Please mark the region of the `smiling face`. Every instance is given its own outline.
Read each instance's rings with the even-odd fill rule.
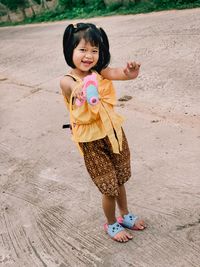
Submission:
[[[99,51],[98,47],[94,46],[93,46],[88,42],[87,42],[83,39],[81,39],[79,43],[73,52],[73,62],[76,68],[73,70],[76,70],[77,73],[84,74],[82,73],[88,74],[91,69],[97,64],[99,57]]]

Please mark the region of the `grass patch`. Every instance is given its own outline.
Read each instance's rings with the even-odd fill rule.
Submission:
[[[132,4],[125,5],[119,4],[114,4],[102,9],[98,8],[97,10],[92,7],[75,7],[70,10],[66,9],[64,10],[60,8],[56,8],[55,10],[51,11],[47,11],[39,15],[29,18],[28,18],[21,22],[0,22],[0,26],[23,25],[24,24],[44,22],[58,21],[68,19],[66,20],[75,19],[84,19],[94,17],[103,16],[120,15],[133,14],[146,13],[155,11],[159,11],[177,9],[188,9],[193,8],[200,7],[200,0],[196,1],[193,3],[184,3],[172,1],[163,1],[160,5],[160,1],[154,0],[155,1],[143,2]]]

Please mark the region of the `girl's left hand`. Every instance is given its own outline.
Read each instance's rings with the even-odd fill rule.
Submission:
[[[137,77],[139,73],[139,71],[141,64],[139,63],[137,63],[133,61],[134,62],[128,62],[126,67],[125,67],[123,71],[124,71],[125,75],[130,79],[133,79]]]

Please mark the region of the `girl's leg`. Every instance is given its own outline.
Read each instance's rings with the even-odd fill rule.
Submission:
[[[119,187],[119,194],[117,198],[116,199],[121,216],[123,217],[123,216],[128,214],[129,213],[128,209],[127,202],[126,192],[124,184]],[[135,224],[134,226],[136,230],[143,230],[145,228],[145,224],[143,220],[138,220],[140,219],[136,220]]]
[[[105,215],[107,219],[107,223],[110,224],[112,224],[116,222],[115,211],[116,202],[115,201],[115,197],[104,195],[103,194],[102,200],[102,204],[104,212]]]
[[[104,213],[107,219],[107,222],[109,225],[115,223],[117,221],[115,215],[115,211],[116,201],[115,197],[104,195],[103,196],[102,200],[102,204],[104,212]],[[132,235],[125,231],[120,231],[122,232],[117,233],[115,237],[116,240],[120,242],[126,242],[130,239],[132,239]]]
[[[123,216],[129,213],[127,203],[127,199],[126,192],[124,184],[120,186],[119,187],[119,194],[117,198],[116,198],[118,206],[121,216]]]

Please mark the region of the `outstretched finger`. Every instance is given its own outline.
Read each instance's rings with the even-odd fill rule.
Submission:
[[[123,70],[126,76],[127,75],[128,75],[129,72],[127,67],[125,68],[123,69],[125,70]]]
[[[137,63],[137,70],[140,68],[141,64],[139,63]]]
[[[130,69],[135,69],[137,65],[136,62],[130,62],[129,66],[130,64]]]

